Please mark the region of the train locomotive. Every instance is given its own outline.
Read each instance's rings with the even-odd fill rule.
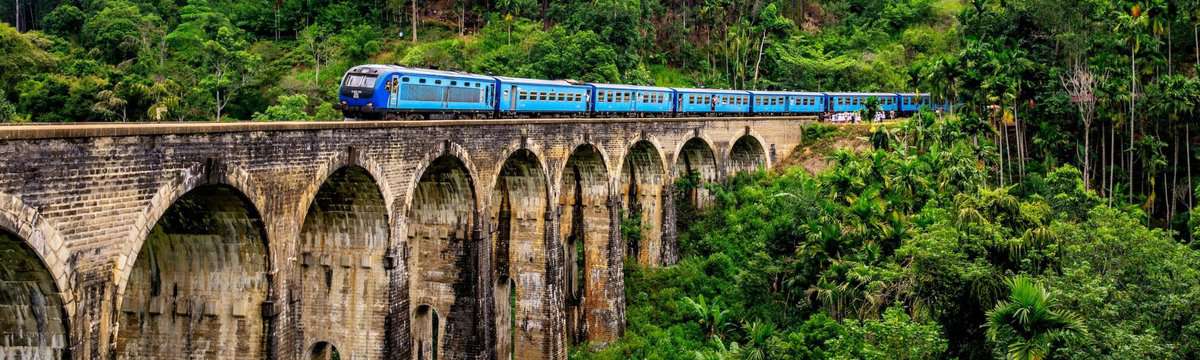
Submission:
[[[564,80],[546,80],[472,74],[460,72],[372,64],[353,67],[343,76],[339,89],[339,107],[346,118],[398,120],[481,118],[554,117],[673,117],[700,116],[776,116],[823,115],[858,112],[863,109],[868,98],[877,98],[881,112],[902,116],[914,113],[923,107],[945,110],[946,104],[934,104],[929,94],[905,93],[765,91],[679,88],[577,82]]]

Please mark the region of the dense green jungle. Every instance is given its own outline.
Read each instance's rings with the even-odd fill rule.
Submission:
[[[701,185],[694,176],[679,180],[674,191],[708,191],[715,201],[701,210],[678,202],[681,262],[661,269],[626,265],[627,330],[619,340],[606,346],[579,343],[570,350],[572,359],[1200,359],[1200,218],[1190,216],[1200,190],[1192,172],[1197,155],[1190,127],[1200,113],[1200,0],[541,0],[455,1],[365,0],[9,0],[0,7],[0,122],[340,120],[333,106],[342,72],[359,63],[387,63],[501,75],[618,83],[748,89],[921,92],[958,104],[951,113],[927,112],[855,133],[840,126],[813,124],[803,129],[806,146],[852,137],[868,145],[858,149],[832,149],[819,155],[830,164],[817,172],[787,166]],[[626,221],[622,235],[640,237],[638,221]]]

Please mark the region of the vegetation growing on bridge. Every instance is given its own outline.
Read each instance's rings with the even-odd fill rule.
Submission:
[[[628,331],[622,340],[597,353],[577,352],[572,356],[582,359],[817,359],[1049,358],[1187,359],[1200,351],[1200,253],[1172,232],[1146,227],[1144,211],[1117,200],[1114,204],[1083,186],[1080,170],[1070,166],[1057,167],[1044,174],[1031,174],[1017,185],[998,185],[986,165],[999,156],[985,141],[988,130],[954,118],[938,120],[927,114],[882,135],[872,151],[836,153],[833,167],[815,176],[797,167],[784,172],[738,176],[724,185],[709,185],[718,203],[689,225],[679,240],[684,259],[674,267],[650,270],[632,266],[627,269]]]

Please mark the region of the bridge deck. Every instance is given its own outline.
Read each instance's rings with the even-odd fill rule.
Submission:
[[[0,140],[22,140],[151,135],[246,132],[259,131],[323,130],[330,129],[382,129],[386,128],[492,126],[599,123],[607,124],[630,123],[659,123],[709,121],[816,120],[815,116],[800,116],[792,117],[780,116],[776,117],[689,117],[667,118],[539,118],[493,119],[396,121],[303,121],[281,122],[153,122],[101,123],[35,124],[0,125]]]

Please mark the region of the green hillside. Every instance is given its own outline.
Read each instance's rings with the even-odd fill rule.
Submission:
[[[0,40],[19,55],[0,62],[5,74],[0,105],[6,120],[43,122],[250,119],[297,119],[302,112],[319,119],[337,118],[331,107],[340,75],[351,66],[364,63],[385,63],[513,76],[620,83],[750,89],[912,91],[932,87],[925,76],[936,59],[957,49],[954,1],[914,0],[891,2],[852,0],[818,1],[588,1],[467,3],[444,0],[413,5],[406,1],[305,1],[191,0],[187,1],[103,0],[40,2],[35,20],[22,21],[23,34],[0,24]],[[11,19],[12,3],[0,6],[0,19]]]

